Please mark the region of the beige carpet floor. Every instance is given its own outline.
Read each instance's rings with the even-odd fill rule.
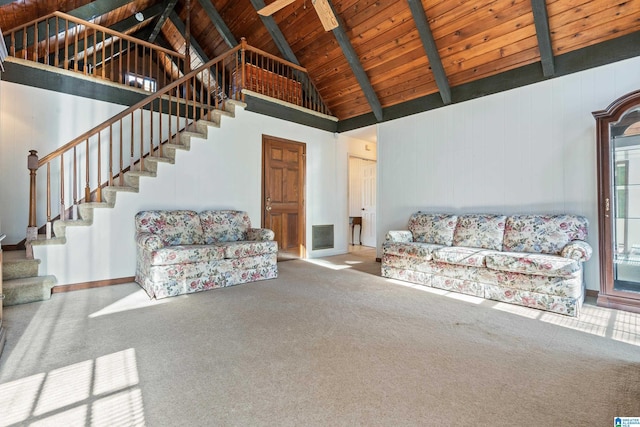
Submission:
[[[411,286],[379,277],[379,266],[366,251],[316,260],[283,262],[277,279],[151,302],[135,283],[53,295],[51,301],[6,307],[7,345],[0,361],[0,425],[59,426],[463,426],[613,426],[613,416],[640,416],[640,315],[587,306],[579,320],[543,312]]]

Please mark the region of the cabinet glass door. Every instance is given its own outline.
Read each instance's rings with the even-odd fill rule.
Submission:
[[[630,127],[625,129],[624,133],[613,138],[613,187],[612,191],[614,212],[613,218],[614,290],[640,292],[640,128],[637,129],[638,134],[634,134],[634,128]],[[615,126],[612,130],[615,134]]]

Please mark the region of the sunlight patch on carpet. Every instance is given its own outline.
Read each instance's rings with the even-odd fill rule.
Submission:
[[[146,292],[142,289],[137,291],[115,302],[100,310],[89,315],[89,318],[95,318],[101,316],[137,309],[144,308],[156,305],[171,302],[171,300],[167,298],[159,300],[149,298]]]
[[[6,383],[0,385],[0,427],[27,422],[30,426],[59,425],[78,425],[141,426],[145,424],[143,403],[139,382],[135,350],[131,348],[126,350],[102,356],[94,360],[88,360]]]

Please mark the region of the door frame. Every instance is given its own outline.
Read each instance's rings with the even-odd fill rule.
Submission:
[[[303,142],[291,140],[270,135],[262,134],[262,138],[261,185],[261,226],[266,227],[266,217],[267,207],[265,189],[266,184],[265,175],[266,153],[265,146],[268,140],[273,140],[278,142],[302,147],[302,154],[300,172],[300,195],[302,202],[298,210],[299,244],[299,258],[307,258],[308,252],[306,242],[306,186],[306,150],[307,144]]]
[[[597,154],[598,212],[599,240],[600,275],[600,289],[596,305],[640,313],[640,294],[615,289],[613,257],[613,222],[617,219],[612,205],[616,199],[612,191],[612,160],[611,155],[612,151],[611,124],[618,122],[625,113],[633,107],[640,106],[640,90],[630,93],[619,98],[609,105],[605,110],[597,111],[592,113],[596,121]]]

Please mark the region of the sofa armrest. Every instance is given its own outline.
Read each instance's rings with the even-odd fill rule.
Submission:
[[[385,242],[398,243],[402,243],[413,242],[413,235],[411,231],[405,230],[391,230],[393,231],[388,231],[385,237]]]
[[[165,245],[160,236],[156,235],[152,233],[144,232],[140,232],[136,234],[136,241],[137,245],[144,249],[151,251],[163,248]]]
[[[274,240],[275,234],[271,229],[261,228],[251,228],[247,230],[247,240],[252,241],[265,241]]]
[[[561,256],[583,262],[589,260],[592,254],[592,248],[587,242],[580,240],[575,240],[568,243],[563,249],[561,253]]]

